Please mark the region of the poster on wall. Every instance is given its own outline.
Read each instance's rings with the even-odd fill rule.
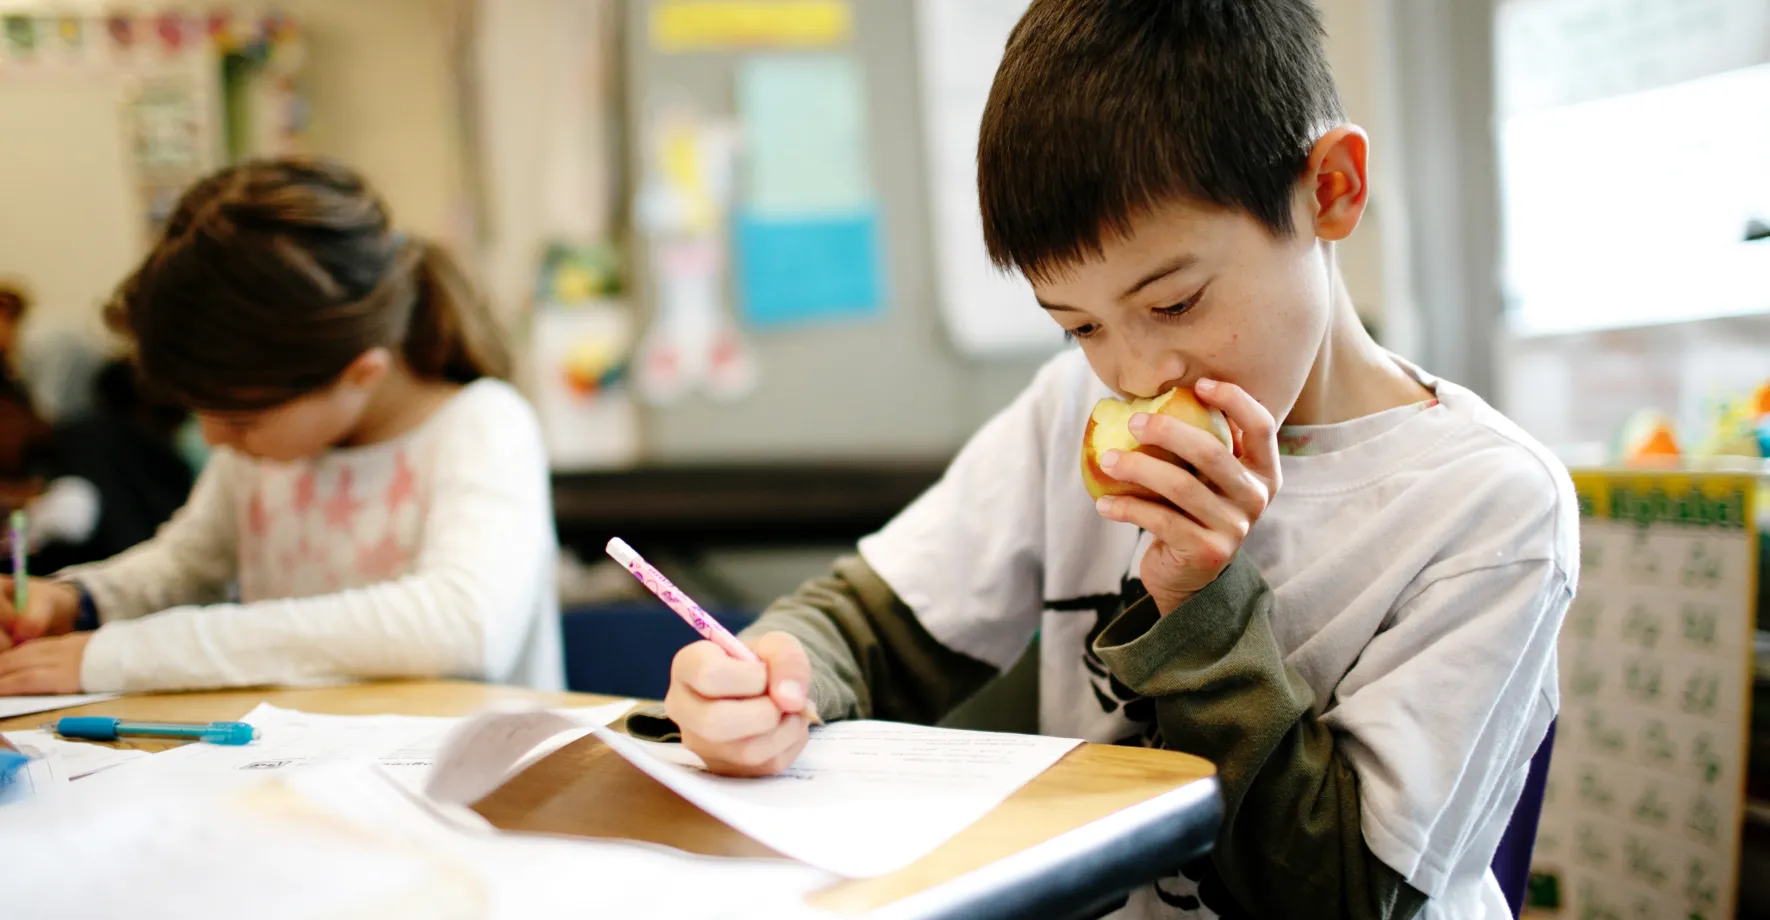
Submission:
[[[859,65],[850,54],[760,55],[741,62],[737,82],[738,111],[743,125],[743,208],[734,228],[733,250],[738,270],[739,302],[745,322],[754,329],[777,329],[813,323],[874,317],[882,310],[879,221],[867,152],[865,90]]]
[[[1561,708],[1533,865],[1529,916],[1578,918],[1678,918],[1714,920],[1734,917],[1744,800],[1759,546],[1756,534],[1757,480],[1744,475],[1578,471],[1574,476],[1581,510],[1581,579],[1560,637]]]
[[[204,155],[205,125],[201,93],[192,76],[168,75],[139,80],[125,102],[133,164],[150,240],[164,225],[183,190],[206,172],[212,160]]]
[[[647,270],[653,290],[654,315],[638,346],[635,374],[639,394],[652,405],[671,405],[698,391],[716,400],[737,401],[755,390],[759,372],[754,353],[740,331],[727,299],[729,227],[737,138],[733,125],[707,117],[686,101],[674,99],[655,103],[648,119],[635,220],[647,238]]]

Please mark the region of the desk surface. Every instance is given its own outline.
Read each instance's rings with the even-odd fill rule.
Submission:
[[[1083,744],[975,824],[911,866],[885,877],[840,882],[814,896],[813,902],[839,913],[859,914],[891,903],[893,915],[917,918],[1085,915],[1202,853],[1214,835],[1219,813],[1212,766],[1202,759],[1168,751]],[[650,841],[709,856],[775,856],[779,854],[722,824],[637,770],[594,738],[585,738],[541,760],[474,807],[499,828]],[[0,732],[30,728],[65,714],[99,714],[181,722],[239,718],[260,702],[312,712],[342,714],[463,715],[495,700],[526,699],[552,705],[587,706],[607,699],[583,694],[549,694],[460,682],[410,682],[292,690],[262,690],[134,696],[57,712],[0,720]],[[133,741],[126,746],[159,751],[170,744]]]

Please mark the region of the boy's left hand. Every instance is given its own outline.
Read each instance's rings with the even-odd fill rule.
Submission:
[[[1140,577],[1162,613],[1168,613],[1216,579],[1241,546],[1248,533],[1280,486],[1275,422],[1271,414],[1238,385],[1201,379],[1194,388],[1200,401],[1223,412],[1237,434],[1238,448],[1233,452],[1212,434],[1167,416],[1140,413],[1131,420],[1131,432],[1143,444],[1163,448],[1198,472],[1143,453],[1110,451],[1100,457],[1101,467],[1113,478],[1140,484],[1166,499],[1167,503],[1126,496],[1108,496],[1097,502],[1098,513],[1112,520],[1133,523],[1156,537],[1140,565]]]
[[[92,632],[75,632],[64,635],[32,640],[0,653],[0,696],[21,695],[72,694],[81,691],[81,668],[85,648]]]

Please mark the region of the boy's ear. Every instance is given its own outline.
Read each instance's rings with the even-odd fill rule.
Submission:
[[[379,382],[392,368],[394,358],[388,348],[376,347],[362,353],[348,365],[339,378],[340,382],[359,388],[369,387]]]
[[[1346,124],[1334,128],[1319,138],[1311,150],[1304,178],[1313,205],[1314,235],[1321,239],[1337,242],[1350,236],[1357,227],[1367,203],[1369,186],[1367,173],[1368,137],[1363,129],[1355,125]]]

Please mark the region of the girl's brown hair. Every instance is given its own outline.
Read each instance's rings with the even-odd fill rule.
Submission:
[[[394,350],[418,377],[461,383],[509,374],[510,357],[497,326],[451,257],[436,244],[392,231],[386,206],[354,171],[323,159],[288,158],[248,162],[222,169],[186,191],[149,256],[119,288],[105,312],[110,325],[133,340],[141,373],[149,385],[198,410],[251,411],[275,406],[331,384],[359,355],[378,346]]]

